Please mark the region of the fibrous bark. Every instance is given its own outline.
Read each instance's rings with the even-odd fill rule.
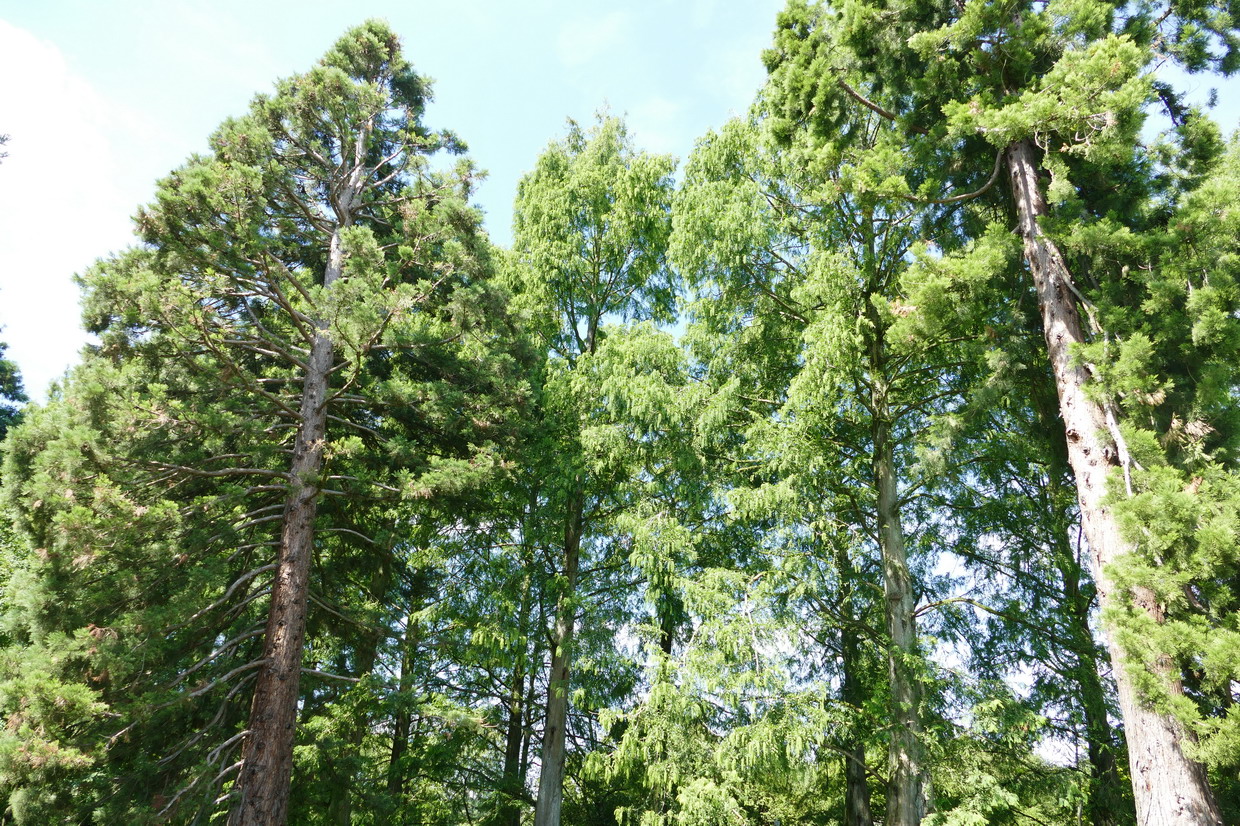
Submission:
[[[322,471],[326,434],[329,383],[335,352],[325,319],[318,321],[304,372],[298,428],[290,469],[290,490],[282,517],[279,551],[264,643],[264,663],[257,678],[235,797],[229,820],[230,826],[275,826],[286,823],[309,590],[309,573],[314,550],[315,524],[320,496],[318,478]],[[343,270],[344,253],[341,230],[352,222],[345,213],[332,233],[323,283],[326,288],[340,278]]]
[[[1043,232],[1038,222],[1048,211],[1039,185],[1034,143],[1026,138],[1011,145],[1006,154],[1024,254],[1033,278],[1066,435],[1069,460],[1075,477],[1085,537],[1091,550],[1095,579],[1103,607],[1120,598],[1106,568],[1133,550],[1122,536],[1112,511],[1103,505],[1108,474],[1120,466],[1119,451],[1112,438],[1106,409],[1084,392],[1090,378],[1087,368],[1075,361],[1072,349],[1086,339],[1069,270],[1057,245]],[[1139,697],[1122,650],[1116,641],[1113,629],[1104,628],[1125,727],[1138,822],[1142,826],[1221,826],[1222,820],[1201,765],[1185,757],[1181,745],[1187,734],[1173,718],[1149,708]],[[1128,596],[1137,608],[1160,622],[1163,614],[1152,591],[1135,587]],[[1182,690],[1170,662],[1164,661],[1159,675],[1173,692]]]

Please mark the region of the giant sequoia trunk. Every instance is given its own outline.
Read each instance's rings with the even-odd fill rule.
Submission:
[[[1102,505],[1108,473],[1119,466],[1118,452],[1110,437],[1105,409],[1084,393],[1089,377],[1086,368],[1074,362],[1072,347],[1085,341],[1070,275],[1060,250],[1043,232],[1037,221],[1046,213],[1032,141],[1023,139],[1007,148],[1007,162],[1022,240],[1037,294],[1049,356],[1056,383],[1060,412],[1065,426],[1068,454],[1075,478],[1085,537],[1089,543],[1101,605],[1121,598],[1105,568],[1132,550],[1122,537],[1113,513]],[[1148,708],[1140,699],[1112,630],[1104,629],[1113,667],[1127,740],[1138,819],[1140,826],[1214,826],[1223,822],[1207,783],[1203,767],[1184,756],[1181,746],[1185,733],[1174,719]],[[1161,622],[1162,611],[1151,591],[1137,587],[1129,596],[1139,609]],[[1159,671],[1172,690],[1180,690],[1173,666],[1168,660]]]
[[[578,572],[584,507],[582,494],[578,492],[571,497],[568,504],[564,543],[565,585],[558,602],[548,683],[548,696],[541,757],[541,772],[533,826],[559,826],[563,792],[563,773],[566,751],[566,729],[570,687],[571,649],[575,626],[575,596]]]
[[[889,745],[886,826],[919,826],[925,811],[925,764],[921,739],[921,692],[915,664],[918,654],[914,596],[900,517],[888,381],[886,375],[888,368],[883,323],[872,303],[866,302],[873,330],[870,346],[871,418],[873,484],[877,495],[877,525],[883,568],[885,618],[889,648],[887,659],[891,696],[891,735]]]
[[[263,662],[256,682],[242,759],[229,826],[281,826],[286,823],[309,589],[309,575],[314,548],[315,522],[320,496],[318,478],[322,470],[326,433],[328,391],[335,350],[324,320],[317,324],[305,370],[297,433],[290,469],[290,488],[281,523],[281,537],[265,635]],[[340,228],[349,224],[346,218],[332,234],[323,286],[329,286],[341,276],[344,256]]]

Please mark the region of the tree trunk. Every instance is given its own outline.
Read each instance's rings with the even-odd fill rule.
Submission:
[[[519,665],[514,668],[508,700],[508,718],[505,742],[504,764],[500,792],[500,799],[495,820],[496,826],[520,826],[521,812],[520,798],[523,791],[523,780],[521,770],[524,708],[525,676],[523,668]]]
[[[1064,421],[1068,454],[1075,478],[1085,536],[1090,548],[1102,608],[1118,596],[1105,568],[1132,550],[1123,538],[1112,513],[1102,505],[1108,473],[1119,465],[1118,451],[1111,442],[1105,409],[1084,393],[1089,377],[1086,368],[1074,363],[1072,347],[1086,341],[1066,264],[1055,243],[1042,232],[1037,220],[1048,212],[1039,184],[1033,144],[1027,139],[1011,144],[1006,154],[1021,237],[1038,298],[1050,362],[1055,377],[1060,413]],[[1174,719],[1151,710],[1141,702],[1111,628],[1104,628],[1125,726],[1138,820],[1140,826],[1214,826],[1223,822],[1201,766],[1185,757],[1180,745],[1185,733]],[[1162,611],[1150,590],[1136,587],[1130,595],[1137,607],[1160,622]],[[1159,673],[1173,691],[1181,690],[1170,662],[1165,662]]]
[[[522,626],[519,637],[522,641],[522,650],[516,657],[507,697],[508,716],[505,740],[504,762],[499,791],[499,799],[492,822],[498,826],[520,826],[524,781],[522,759],[524,728],[526,668],[524,640],[528,639],[527,620],[530,608],[530,583],[528,573],[523,581],[521,605],[518,615]]]
[[[1070,633],[1076,642],[1075,663],[1071,676],[1078,689],[1078,700],[1083,715],[1090,772],[1090,781],[1087,805],[1091,826],[1114,826],[1130,820],[1122,816],[1125,810],[1132,812],[1131,801],[1125,801],[1115,753],[1115,736],[1107,716],[1106,695],[1099,673],[1097,652],[1089,621],[1092,601],[1080,589],[1080,568],[1069,546],[1058,550],[1063,560],[1061,565]]]
[[[407,698],[413,687],[414,670],[421,639],[419,622],[414,618],[421,609],[429,588],[425,573],[419,572],[414,574],[410,594],[410,605],[406,620],[401,652],[401,666],[398,688],[402,698],[394,713],[392,744],[386,776],[386,789],[394,807],[398,807],[404,792],[404,776],[401,763],[408,746],[412,723],[412,714],[409,708],[410,704]]]
[[[290,490],[281,522],[281,538],[264,641],[264,661],[257,678],[233,805],[229,819],[230,826],[281,826],[286,823],[306,619],[310,569],[313,552],[319,495],[318,478],[322,468],[326,433],[328,388],[335,351],[324,320],[317,323],[304,376],[298,427],[290,470]],[[332,234],[323,285],[330,286],[342,273],[343,251],[340,229],[348,223],[344,220]]]
[[[841,698],[845,704],[859,711],[865,701],[866,691],[860,673],[862,666],[860,652],[860,639],[852,623],[858,620],[854,590],[857,574],[848,555],[847,548],[841,546],[837,552],[837,566],[841,583],[839,610],[844,619],[840,629],[842,684]],[[871,799],[866,761],[866,752],[862,732],[854,730],[844,748],[845,785],[845,811],[844,826],[872,826]]]
[[[877,500],[877,525],[883,566],[885,620],[890,645],[887,657],[891,696],[891,736],[889,745],[886,826],[918,826],[925,813],[925,764],[921,739],[921,693],[916,664],[918,654],[914,595],[900,519],[888,383],[883,322],[872,303],[866,302],[873,327],[870,344],[872,467]]]
[[[327,822],[336,826],[350,826],[352,819],[352,804],[362,766],[360,752],[367,733],[372,729],[368,716],[360,720],[354,719],[349,725],[343,753],[335,758],[334,764],[328,769],[328,777],[332,787],[328,790],[329,798]],[[356,648],[354,675],[361,678],[371,673],[378,658],[378,650],[382,635],[377,627],[364,632]],[[372,577],[370,588],[371,594],[381,601],[387,599],[391,581],[391,567],[386,559]],[[361,789],[361,794],[367,794],[369,789]]]
[[[565,586],[558,602],[548,686],[548,697],[541,758],[541,772],[533,826],[559,826],[563,791],[563,774],[566,746],[566,728],[570,685],[571,647],[575,623],[575,597],[584,507],[582,495],[579,491],[569,499],[564,542]]]

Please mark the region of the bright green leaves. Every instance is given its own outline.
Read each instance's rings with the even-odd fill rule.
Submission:
[[[676,289],[663,259],[671,226],[672,158],[636,152],[621,120],[603,116],[589,132],[570,121],[567,138],[550,145],[520,185],[514,213],[514,251],[522,263],[517,291],[541,310],[549,343],[557,355],[570,360],[595,348],[597,332],[606,319],[671,321]]]
[[[1149,59],[1148,52],[1126,38],[1115,35],[1066,52],[1049,71],[1018,96],[992,105],[981,96],[944,103],[948,138],[981,134],[996,149],[1030,136],[1043,145],[1096,160],[1129,150],[1142,120],[1138,113],[1153,95],[1148,79],[1139,73]]]

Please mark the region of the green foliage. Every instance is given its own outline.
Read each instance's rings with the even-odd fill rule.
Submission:
[[[20,412],[17,406],[27,400],[17,366],[10,360],[3,358],[7,346],[0,341],[0,441],[2,441],[7,430],[14,425],[20,416]]]
[[[307,487],[320,499],[311,572],[290,823],[520,826],[529,819],[551,706],[566,702],[563,822],[649,826],[840,823],[862,803],[880,820],[899,748],[925,760],[932,825],[1131,822],[1122,737],[1096,627],[1097,606],[1057,401],[1003,171],[1004,152],[1025,140],[1036,149],[1050,210],[1041,227],[1064,253],[1090,340],[1074,352],[1129,459],[1113,475],[1108,503],[1135,549],[1107,572],[1121,592],[1158,606],[1154,614],[1120,598],[1104,610],[1145,701],[1176,717],[1233,816],[1240,751],[1240,595],[1237,373],[1240,356],[1240,146],[1154,72],[1161,61],[1226,73],[1240,66],[1235,4],[1057,0],[1008,4],[791,0],[764,57],[771,75],[750,113],[702,137],[675,189],[673,158],[639,151],[621,119],[604,115],[550,143],[518,188],[512,251],[493,250],[469,201],[478,174],[467,159],[441,169],[433,159],[464,144],[422,124],[432,91],[382,22],[353,28],[309,72],[286,79],[211,136],[208,149],[165,178],[137,220],[142,243],[83,274],[85,322],[99,342],[46,404],[27,407],[15,366],[0,355],[0,438],[7,431],[0,502],[0,822],[211,823],[223,817],[259,660],[280,522],[291,489]],[[320,337],[331,341],[322,467],[293,480],[288,463],[308,390],[309,354]],[[1173,125],[1156,139],[1141,130],[1156,103]],[[1061,766],[1040,757],[1047,745],[1076,748]]]

